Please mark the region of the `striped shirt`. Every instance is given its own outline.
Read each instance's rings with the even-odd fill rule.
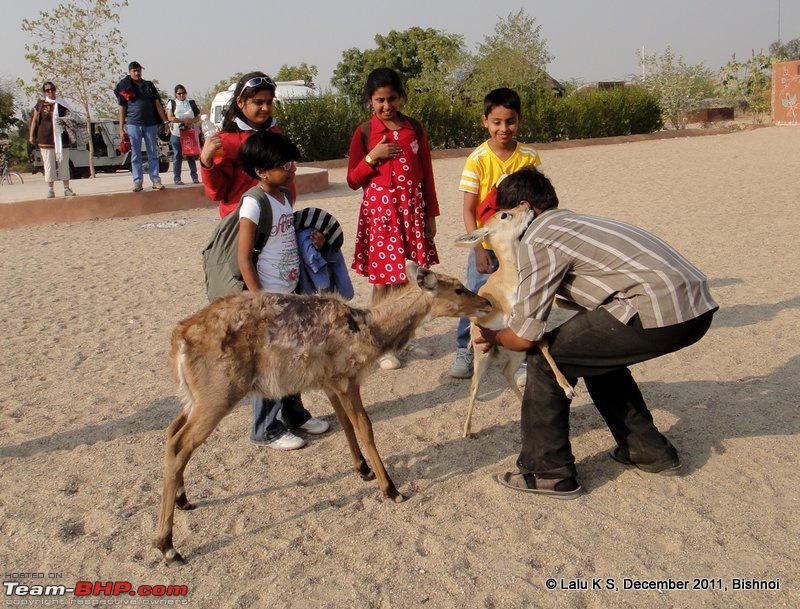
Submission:
[[[546,321],[556,295],[589,310],[603,308],[624,324],[638,314],[644,328],[666,327],[693,319],[718,307],[709,291],[705,276],[678,252],[662,240],[645,230],[613,219],[578,214],[565,209],[553,209],[545,212],[533,221],[523,237],[518,252],[519,284],[509,326],[516,335],[535,342],[543,337]]]

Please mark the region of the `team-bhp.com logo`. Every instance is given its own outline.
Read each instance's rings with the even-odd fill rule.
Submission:
[[[12,581],[4,581],[3,586],[6,597],[5,605],[42,605],[42,600],[34,601],[46,597],[60,597],[71,595],[79,598],[66,600],[53,598],[49,604],[72,604],[81,605],[122,604],[109,600],[101,604],[96,597],[141,597],[140,604],[134,599],[123,604],[167,605],[189,604],[185,598],[188,592],[188,587],[184,585],[142,585],[134,587],[130,582],[124,581],[93,582],[87,581],[79,581],[72,587],[61,585],[44,585],[24,583]]]

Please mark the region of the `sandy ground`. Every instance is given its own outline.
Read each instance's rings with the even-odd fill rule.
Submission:
[[[475,438],[460,438],[469,382],[447,377],[454,345],[455,320],[436,320],[420,328],[419,341],[435,352],[430,359],[410,359],[400,371],[375,371],[362,390],[386,467],[408,502],[396,505],[381,500],[375,482],[363,482],[351,471],[345,438],[325,398],[317,392],[304,396],[310,411],[332,422],[332,433],[312,439],[302,451],[279,453],[248,443],[249,407],[241,404],[196,453],[187,470],[187,490],[198,509],[176,513],[175,543],[189,564],[168,568],[150,545],[159,500],[165,428],[179,410],[167,365],[168,337],[173,324],[205,304],[199,253],[217,218],[213,209],[3,231],[1,245],[0,343],[0,559],[4,581],[72,586],[78,581],[126,581],[134,585],[186,585],[191,607],[479,608],[566,607],[795,607],[800,605],[798,491],[797,390],[800,379],[800,249],[798,245],[800,129],[772,127],[734,134],[545,151],[542,158],[566,208],[624,219],[650,229],[676,246],[706,273],[721,308],[706,339],[686,350],[633,368],[658,425],[677,445],[685,465],[682,477],[664,478],[624,468],[606,457],[614,443],[581,383],[571,412],[573,445],[586,495],[570,503],[509,492],[493,482],[492,474],[512,468],[519,448],[519,407],[497,373],[487,380],[474,419]],[[449,245],[463,232],[457,186],[464,158],[434,161],[442,212],[438,237],[443,271],[463,278],[466,252]],[[325,207],[341,220],[349,237],[354,234],[358,196],[346,187],[343,169],[332,169],[330,191],[302,198],[299,204]],[[625,590],[630,581],[706,588],[697,590]],[[11,596],[4,587],[4,605],[24,606],[58,597]],[[779,590],[734,590],[739,580],[762,582]],[[126,595],[92,600],[140,605],[147,599]],[[366,305],[370,288],[358,278],[356,301]]]

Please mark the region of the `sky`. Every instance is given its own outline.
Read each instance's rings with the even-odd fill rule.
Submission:
[[[773,41],[800,38],[800,0],[458,0],[406,0],[398,5],[349,0],[131,0],[121,14],[120,28],[125,38],[128,60],[138,60],[144,67],[144,78],[158,81],[161,88],[169,92],[179,83],[198,95],[234,73],[260,70],[273,75],[283,65],[315,64],[320,72],[316,83],[326,88],[344,50],[355,47],[362,50],[374,48],[374,36],[417,26],[463,35],[468,50],[474,51],[500,20],[522,8],[541,26],[541,34],[553,59],[546,69],[555,79],[585,82],[628,79],[641,72],[636,50],[662,55],[668,46],[689,65],[702,64],[715,71],[726,64],[735,52],[737,59],[747,59],[753,50],[766,52]],[[32,79],[33,73],[24,56],[25,44],[33,41],[21,28],[22,18],[34,19],[66,0],[4,1],[0,29],[0,80]],[[58,74],[51,77],[58,85]]]

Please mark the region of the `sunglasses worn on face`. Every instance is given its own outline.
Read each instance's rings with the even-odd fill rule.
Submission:
[[[57,90],[53,88],[46,88],[45,90],[44,88],[44,92],[54,92]]]
[[[260,86],[260,85],[264,84],[270,87],[275,88],[276,86],[273,80],[269,77],[254,77],[246,82],[242,90],[243,91],[248,88]]]
[[[179,91],[175,94],[178,95],[185,95],[186,93],[186,91]]]

